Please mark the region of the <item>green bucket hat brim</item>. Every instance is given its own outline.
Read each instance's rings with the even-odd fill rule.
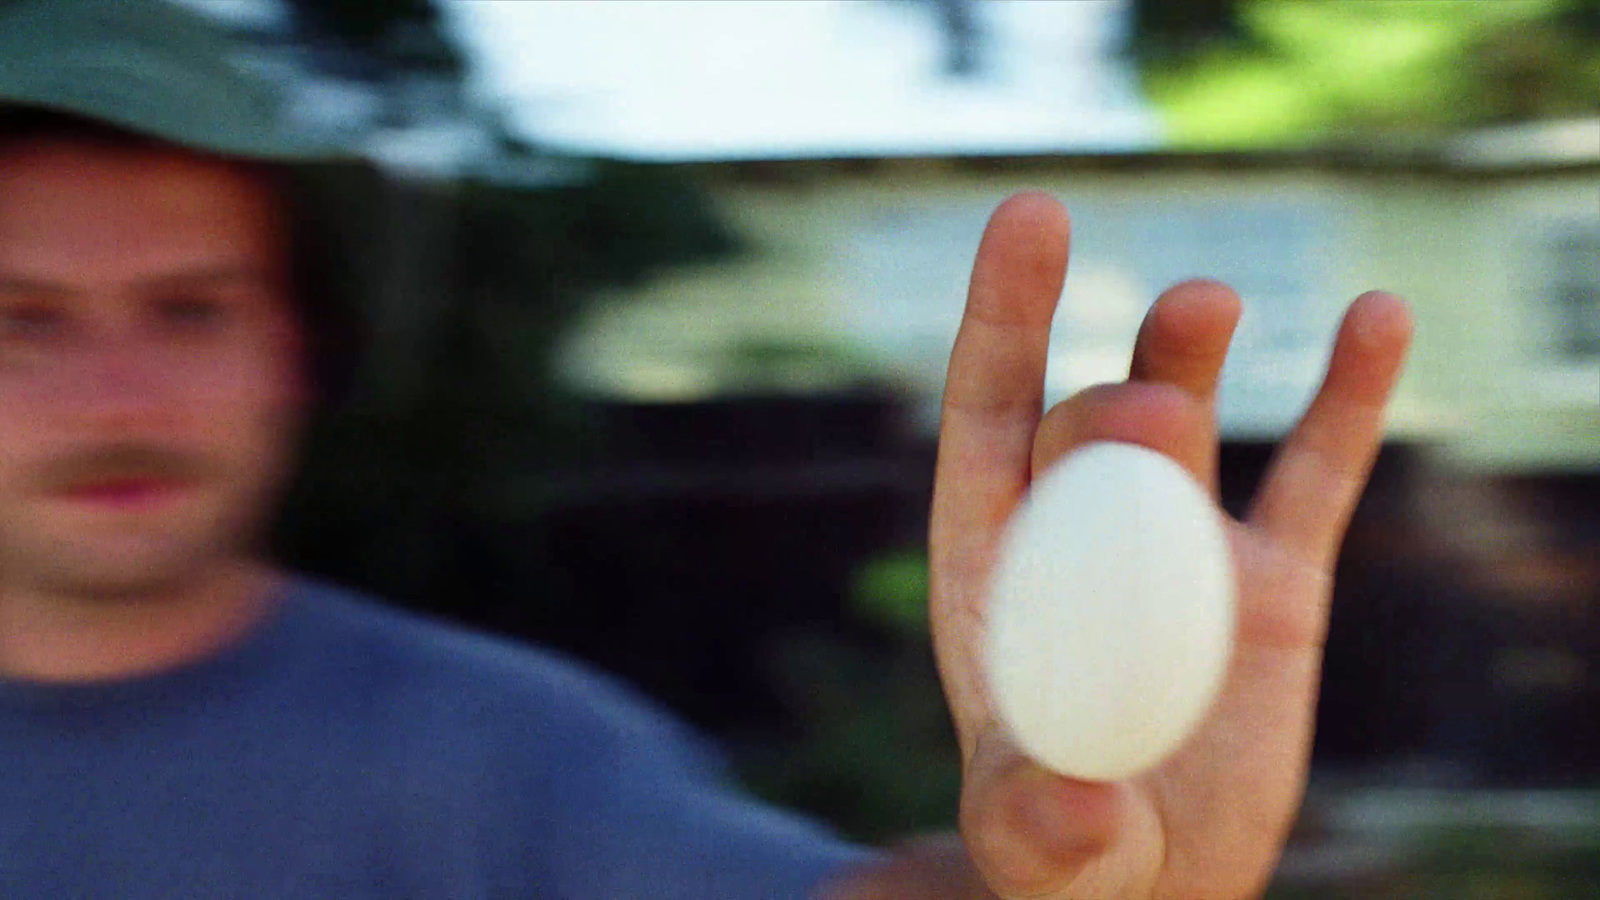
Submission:
[[[286,163],[334,163],[351,160],[353,151],[316,137],[290,123],[283,95],[269,79],[246,69],[241,46],[223,26],[200,13],[162,0],[22,0],[0,6],[0,107],[49,110],[95,120],[176,145],[219,155]]]

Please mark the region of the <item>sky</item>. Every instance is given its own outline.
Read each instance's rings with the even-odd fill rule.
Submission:
[[[505,112],[515,134],[552,150],[663,162],[864,155],[1007,154],[1147,149],[1158,139],[1154,116],[1137,95],[1131,71],[1116,55],[1116,43],[1127,12],[1123,0],[1005,0],[983,3],[991,64],[976,78],[960,82],[941,74],[943,36],[931,4],[889,0],[539,0],[444,0],[440,8],[472,62],[471,91],[478,100]]]

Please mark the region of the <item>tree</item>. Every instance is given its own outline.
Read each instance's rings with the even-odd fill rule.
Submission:
[[[737,245],[696,185],[659,168],[591,161],[568,168],[582,177],[533,186],[505,184],[483,177],[395,182],[381,194],[381,206],[365,207],[354,253],[374,255],[387,273],[360,312],[368,342],[351,403],[323,410],[311,428],[300,479],[291,492],[274,541],[284,562],[407,603],[497,629],[517,630],[500,612],[534,597],[556,604],[568,599],[538,583],[541,563],[533,547],[497,554],[496,532],[538,520],[537,502],[510,488],[572,459],[583,440],[582,423],[550,374],[548,361],[565,324],[597,289],[645,277],[660,268],[735,252]],[[507,158],[538,156],[540,149],[512,141],[496,110],[468,108],[461,100],[467,57],[452,44],[430,0],[292,0],[298,42],[327,78],[357,79],[374,90],[390,109],[378,124],[392,129],[462,121],[490,135],[488,152]],[[421,79],[441,86],[437,92],[407,90]]]
[[[1456,128],[1600,113],[1600,0],[1362,0],[1206,0],[1190,3],[1135,0],[1128,52],[1138,63],[1145,90],[1165,116],[1173,143],[1190,148],[1263,147],[1380,137],[1414,137]]]

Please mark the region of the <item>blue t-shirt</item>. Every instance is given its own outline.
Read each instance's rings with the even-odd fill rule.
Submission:
[[[743,798],[722,779],[716,757],[696,735],[612,680],[548,653],[404,614],[324,584],[299,579],[267,622],[222,654],[157,676],[90,686],[0,682],[0,896],[9,900],[364,900],[747,900],[808,898],[825,879],[872,857],[812,823]]]

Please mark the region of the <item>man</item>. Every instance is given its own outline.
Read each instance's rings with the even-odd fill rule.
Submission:
[[[1174,287],[1156,301],[1138,337],[1130,380],[1085,391],[1041,416],[1045,345],[1069,250],[1066,214],[1046,196],[1018,195],[997,210],[982,240],[946,390],[930,543],[935,643],[965,765],[960,838],[926,838],[883,853],[848,847],[812,825],[744,799],[724,785],[695,737],[606,678],[551,655],[413,618],[275,567],[259,549],[272,502],[289,474],[296,433],[316,395],[278,172],[305,157],[282,142],[243,84],[194,47],[210,47],[200,21],[152,3],[54,3],[27,5],[0,22],[0,103],[13,111],[0,133],[0,759],[0,895],[9,898],[722,898],[1020,898],[1225,900],[1257,895],[1270,876],[1303,788],[1333,559],[1372,458],[1411,326],[1403,303],[1382,293],[1359,297],[1342,326],[1323,388],[1281,451],[1248,518],[1229,524],[1242,604],[1237,649],[1223,698],[1192,740],[1155,772],[1115,785],[1077,782],[1043,772],[1019,755],[992,714],[977,661],[985,578],[1000,527],[1036,472],[1086,440],[1126,440],[1170,454],[1203,483],[1215,483],[1215,385],[1240,304],[1225,286],[1199,280]]]

